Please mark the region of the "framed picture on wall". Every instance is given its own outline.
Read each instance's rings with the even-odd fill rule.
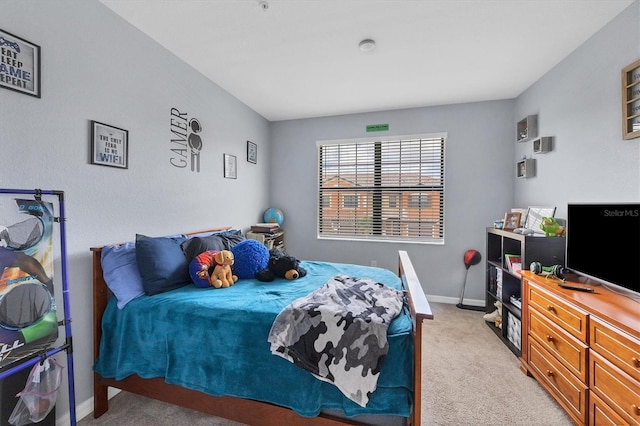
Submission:
[[[251,163],[256,164],[257,162],[257,144],[254,143],[250,141],[247,141],[247,161]]]
[[[1,64],[10,71],[2,73],[3,78],[0,78],[0,87],[16,91],[21,93],[40,98],[41,97],[40,76],[40,69],[41,65],[40,58],[40,46],[34,44],[12,34],[0,29],[0,46],[2,50],[1,56],[2,60]]]
[[[128,131],[123,129],[95,121],[92,121],[91,152],[91,163],[93,164],[128,169]]]
[[[224,178],[237,179],[237,156],[228,154],[223,154],[224,166]]]

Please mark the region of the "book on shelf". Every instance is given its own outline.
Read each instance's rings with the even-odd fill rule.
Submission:
[[[505,254],[505,264],[507,268],[508,271],[512,273],[519,273],[522,269],[522,263],[521,256],[516,254]]]
[[[277,232],[280,228],[280,226],[276,223],[258,223],[251,226],[251,231],[253,232],[264,233],[272,233]]]

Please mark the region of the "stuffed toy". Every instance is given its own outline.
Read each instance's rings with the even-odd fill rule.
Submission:
[[[259,281],[268,282],[273,281],[276,277],[283,278],[290,280],[294,280],[306,276],[307,272],[305,269],[300,266],[300,261],[294,257],[288,255],[277,249],[271,249],[269,252],[269,259],[267,267],[258,273],[256,277]]]
[[[237,275],[233,275],[231,267],[234,263],[234,257],[232,252],[228,250],[222,250],[220,251],[206,251],[196,256],[191,262],[189,268],[190,275],[195,285],[199,287],[207,287],[224,288],[233,285],[238,279]]]
[[[566,228],[560,225],[556,219],[552,217],[543,217],[540,225],[540,229],[544,231],[546,236],[566,236]]]
[[[269,260],[269,251],[263,243],[252,239],[247,239],[240,242],[231,248],[235,262],[233,266],[233,272],[237,275],[239,279],[253,279],[261,271],[266,268]]]
[[[494,322],[496,327],[501,329],[502,327],[502,305],[501,301],[496,301],[493,305],[497,308],[493,312],[485,314],[483,317],[484,320],[488,322]]]

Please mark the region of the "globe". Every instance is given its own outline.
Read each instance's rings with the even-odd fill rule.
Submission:
[[[263,215],[263,219],[265,223],[276,223],[281,226],[283,222],[284,218],[282,211],[276,208],[269,208],[264,211]]]

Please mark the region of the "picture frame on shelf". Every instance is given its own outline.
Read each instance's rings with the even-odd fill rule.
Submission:
[[[504,217],[502,230],[511,231],[519,227],[520,222],[521,218],[521,212],[507,212]]]
[[[128,169],[128,165],[129,139],[127,130],[96,121],[91,121],[91,164],[100,165],[124,169]]]
[[[235,155],[227,154],[223,154],[224,170],[224,178],[235,179],[237,178],[237,158]]]
[[[543,217],[554,217],[555,213],[556,207],[532,207],[530,206],[527,211],[524,223],[524,228],[532,230],[535,232],[541,233],[540,225],[541,225]]]
[[[22,38],[0,29],[0,40],[2,40],[2,62],[7,66],[12,68],[12,74],[5,79],[0,79],[0,87],[39,98],[41,97],[41,47]]]
[[[250,141],[247,141],[247,161],[250,163],[257,164],[257,144],[254,143]]]
[[[510,211],[513,212],[517,212],[521,213],[521,216],[520,221],[518,227],[523,227],[524,225],[525,218],[527,217],[528,208],[511,208]]]

